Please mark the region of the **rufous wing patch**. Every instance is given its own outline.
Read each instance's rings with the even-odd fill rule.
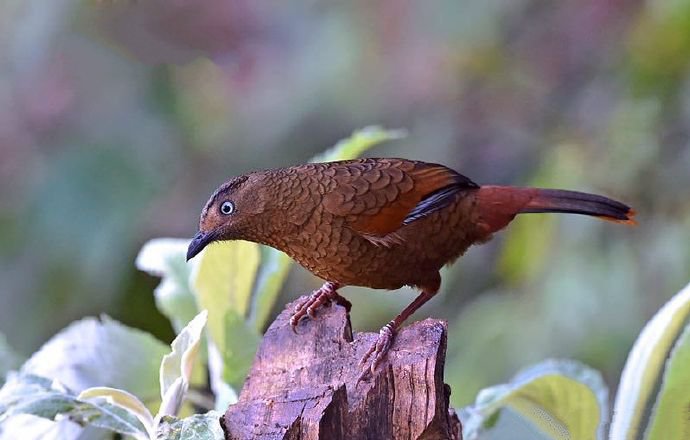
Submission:
[[[344,216],[348,227],[366,237],[371,237],[371,241],[379,244],[381,238],[398,230],[424,199],[446,188],[457,187],[458,189],[476,186],[473,182],[445,166],[390,159],[373,163],[371,167],[357,167],[357,173],[340,174],[335,189],[323,197],[324,208],[335,215]],[[426,215],[426,209],[439,209],[431,202],[428,206],[422,206],[413,221]]]

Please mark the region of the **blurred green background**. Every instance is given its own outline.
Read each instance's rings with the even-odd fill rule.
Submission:
[[[453,387],[454,405],[469,403],[481,387],[506,380],[518,369],[548,357],[573,357],[600,369],[613,388],[634,338],[655,309],[690,280],[690,0],[580,0],[364,1],[349,2],[226,0],[3,0],[0,7],[0,330],[16,350],[27,356],[56,331],[80,316],[104,313],[169,340],[173,335],[169,324],[154,308],[152,291],[158,280],[136,271],[133,260],[143,242],[159,236],[192,237],[201,208],[212,189],[231,176],[252,170],[301,163],[361,126],[376,124],[410,130],[409,138],[373,149],[369,156],[395,156],[444,163],[481,183],[539,185],[597,192],[624,200],[638,209],[640,226],[629,228],[576,216],[522,216],[490,243],[474,249],[445,272],[442,293],[414,316],[447,318],[450,331],[446,379]],[[387,292],[348,287],[343,293],[353,301],[353,324],[357,330],[377,330],[415,296],[414,291]],[[279,305],[320,285],[319,281],[297,266],[293,269]]]

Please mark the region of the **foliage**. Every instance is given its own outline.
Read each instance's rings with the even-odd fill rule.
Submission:
[[[100,320],[93,318],[85,318],[75,322],[57,334],[47,342],[23,364],[20,372],[58,380],[69,389],[77,391],[105,384],[117,388],[126,389],[139,396],[145,401],[155,401],[159,392],[159,388],[156,380],[160,360],[167,351],[166,345],[144,332],[126,326],[106,316],[101,316]]]
[[[599,373],[583,365],[573,361],[546,361],[519,373],[510,383],[483,390],[478,396],[476,404],[464,410],[463,425],[465,435],[468,440],[483,438],[482,434],[490,431],[495,426],[503,411],[511,411],[533,425],[546,437],[560,440],[574,438],[584,440],[602,439],[607,415],[608,393],[605,385]],[[507,427],[501,429],[513,429]]]
[[[28,374],[15,374],[10,375],[7,382],[0,392],[0,423],[4,423],[10,417],[21,414],[27,414],[53,420],[62,415],[66,415],[77,424],[84,425],[88,424],[140,438],[146,438],[145,426],[133,412],[125,410],[124,407],[108,402],[97,402],[92,403],[78,398],[67,390],[60,384],[45,378]],[[34,432],[28,429],[20,433],[24,438],[29,438],[33,437]]]
[[[690,432],[690,421],[687,417],[687,411],[690,406],[690,397],[687,386],[690,381],[690,285],[688,285],[661,308],[657,313],[646,325],[632,348],[623,371],[614,408],[614,416],[610,434],[613,439],[622,440],[642,438],[646,440],[677,439],[686,438]]]
[[[155,418],[144,403],[136,396],[126,391],[110,387],[93,387],[85,389],[76,395],[57,380],[45,378],[24,372],[11,374],[8,381],[0,391],[0,424],[15,415],[26,414],[54,420],[61,416],[67,416],[72,421],[81,425],[90,425],[131,436],[141,440],[155,440],[162,416],[175,416],[185,397],[207,315],[205,310],[192,320],[181,332],[172,344],[172,352],[162,357],[160,369],[160,388],[161,403]],[[115,371],[137,359],[123,358],[120,363],[98,366],[107,371]],[[74,333],[67,333],[59,336],[60,342],[76,344],[77,340],[73,337]],[[138,341],[126,341],[118,340],[125,348],[138,349]],[[26,438],[32,437],[32,433],[24,431],[20,434]],[[104,339],[103,344],[104,351],[110,348]],[[130,371],[132,375],[140,371]]]
[[[598,372],[573,361],[547,361],[518,374],[511,383],[486,389],[479,394],[475,403],[462,411],[464,433],[466,440],[491,440],[509,438],[522,429],[526,433],[519,437],[525,440],[550,439],[563,440],[568,439],[603,440],[608,419],[607,390]],[[689,403],[687,384],[690,380],[689,334],[690,330],[690,284],[667,303],[644,328],[630,353],[618,388],[609,435],[610,440],[642,439],[647,440],[665,440],[686,438],[690,428],[690,423],[686,416]],[[531,430],[525,430],[525,423],[531,425]]]

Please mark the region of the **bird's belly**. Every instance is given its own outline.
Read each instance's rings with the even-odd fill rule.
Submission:
[[[474,240],[470,219],[462,215],[464,205],[471,202],[460,198],[448,209],[422,218],[402,227],[396,233],[396,238],[387,244],[375,243],[339,222],[330,223],[328,227],[319,226],[306,229],[299,239],[290,242],[300,244],[285,250],[289,255],[307,269],[322,279],[343,284],[385,289],[397,289],[405,285],[420,286],[437,277],[439,269],[464,253]]]
[[[345,285],[362,286],[379,289],[397,289],[406,285],[417,286],[424,285],[426,281],[433,278],[441,267],[463,252],[469,245],[446,242],[442,243],[427,237],[419,236],[414,240],[409,240],[389,246],[377,245],[362,237],[357,237],[348,246],[333,249],[329,252],[318,252],[299,253],[291,256],[303,266],[320,278]]]
[[[361,237],[353,237],[345,243],[335,243],[334,246],[329,246],[307,250],[299,249],[295,252],[288,251],[289,255],[308,270],[317,276],[325,280],[347,285],[387,289],[396,289],[406,284],[398,270],[399,264],[395,264],[394,253],[388,248],[377,247],[367,240]]]

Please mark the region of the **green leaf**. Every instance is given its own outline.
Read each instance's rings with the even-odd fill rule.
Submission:
[[[291,265],[291,259],[283,253],[274,249],[262,246],[261,252],[262,258],[262,265],[258,275],[250,317],[250,321],[258,332],[263,332],[271,312]],[[336,145],[323,153],[312,158],[309,162],[323,162],[352,159],[357,157],[372,147],[383,142],[405,138],[408,133],[403,129],[391,130],[384,129],[378,126],[369,126],[356,131],[349,137],[339,141]]]
[[[325,162],[350,159],[356,158],[364,152],[374,146],[383,142],[388,141],[401,139],[407,137],[407,131],[402,129],[387,130],[379,126],[367,126],[367,127],[354,131],[351,136],[340,141],[334,146],[323,153],[318,155],[311,159],[311,162]]]
[[[261,337],[259,333],[239,315],[230,311],[225,317],[226,345],[223,351],[223,362],[224,364],[223,375],[224,380],[239,389],[244,381],[246,375],[250,368]]]
[[[186,323],[192,320],[198,312],[196,299],[190,285],[191,267],[186,261],[186,252],[190,239],[159,238],[151,240],[142,247],[136,259],[136,265],[138,269],[162,278],[161,282],[156,288],[154,292],[157,307],[171,322],[176,333],[180,332]]]
[[[66,392],[65,388],[58,383],[49,379],[29,374],[9,373],[7,382],[0,390],[0,421],[11,411],[14,406],[15,409],[19,403],[29,402],[29,397],[43,393],[55,392],[61,394]]]
[[[258,245],[245,241],[226,241],[213,244],[205,248],[197,258],[192,274],[192,280],[198,299],[201,308],[208,310],[208,326],[211,337],[216,345],[222,348],[226,346],[225,317],[231,310],[243,317],[247,314],[253,285],[259,264],[260,255]]]
[[[181,405],[191,381],[192,371],[198,352],[203,330],[207,321],[208,313],[205,309],[197,315],[180,333],[171,344],[172,352],[164,356],[160,368],[160,390],[162,402],[157,417],[168,415],[176,415]]]
[[[174,417],[165,417],[161,419],[156,438],[162,440],[222,440],[225,438],[219,421],[222,413],[216,411],[212,411],[205,414],[198,414],[182,419],[178,419]]]
[[[154,420],[150,412],[142,402],[135,396],[123,390],[107,387],[94,387],[82,391],[77,398],[78,400],[85,401],[93,399],[102,399],[109,404],[121,408],[137,418],[147,431],[149,437],[153,437]]]
[[[607,413],[607,390],[599,373],[575,361],[553,360],[541,363],[518,374],[510,383],[483,390],[479,395],[475,404],[463,410],[463,426],[465,438],[469,440],[481,438],[482,434],[493,429],[497,421],[500,423],[501,411],[508,410],[521,416],[549,438],[586,440],[603,439],[603,431]]]
[[[244,323],[251,298],[251,293],[260,260],[259,245],[244,241],[228,241],[213,244],[204,249],[195,260],[192,278],[200,306],[209,311],[208,326],[210,337],[208,342],[209,360],[209,376],[211,387],[216,395],[230,395],[223,378],[227,370],[225,360],[232,357],[238,346],[252,343],[251,350],[256,350],[256,343],[254,339],[239,338],[226,331],[228,317],[237,317]],[[235,374],[245,374],[244,370]]]
[[[253,295],[253,302],[249,319],[258,333],[264,330],[272,309],[280,293],[282,287],[289,272],[292,261],[289,256],[282,252],[266,246],[261,246],[261,258],[262,264],[257,276],[255,292]]]
[[[678,416],[687,417],[687,405],[676,393],[684,394],[683,398],[687,400],[687,380],[688,376],[687,349],[687,327],[690,320],[690,284],[666,303],[646,325],[635,342],[624,367],[614,406],[614,416],[609,435],[613,439],[637,439],[644,432],[649,432],[647,439],[681,438],[662,435],[666,431],[688,433],[688,420],[679,420]]]
[[[96,403],[89,403],[81,402],[74,410],[67,414],[71,419],[81,424],[100,428],[126,435],[132,436],[137,439],[148,440],[150,437],[137,417],[130,412],[121,407],[104,402]]]
[[[71,394],[60,383],[34,375],[14,373],[10,375],[7,382],[0,390],[0,425],[11,417],[23,414],[27,414],[51,420],[55,420],[58,415],[68,416],[72,421],[83,426],[91,425],[134,437],[140,439],[149,439],[146,429],[137,417],[122,408],[105,402],[97,403],[82,401]]]
[[[168,351],[167,346],[149,334],[126,326],[104,315],[100,320],[93,318],[86,318],[73,323],[52,338],[22,366],[21,371],[26,374],[32,374],[57,380],[71,390],[78,392],[87,388],[106,384],[115,388],[126,389],[140,397],[143,401],[154,402],[159,399],[158,374],[160,361]]]
[[[687,416],[690,405],[690,396],[688,392],[688,385],[690,381],[690,325],[686,325],[680,337],[672,350],[664,370],[662,385],[655,404],[654,409],[645,438],[649,440],[655,440],[687,438],[690,433],[690,421]]]

